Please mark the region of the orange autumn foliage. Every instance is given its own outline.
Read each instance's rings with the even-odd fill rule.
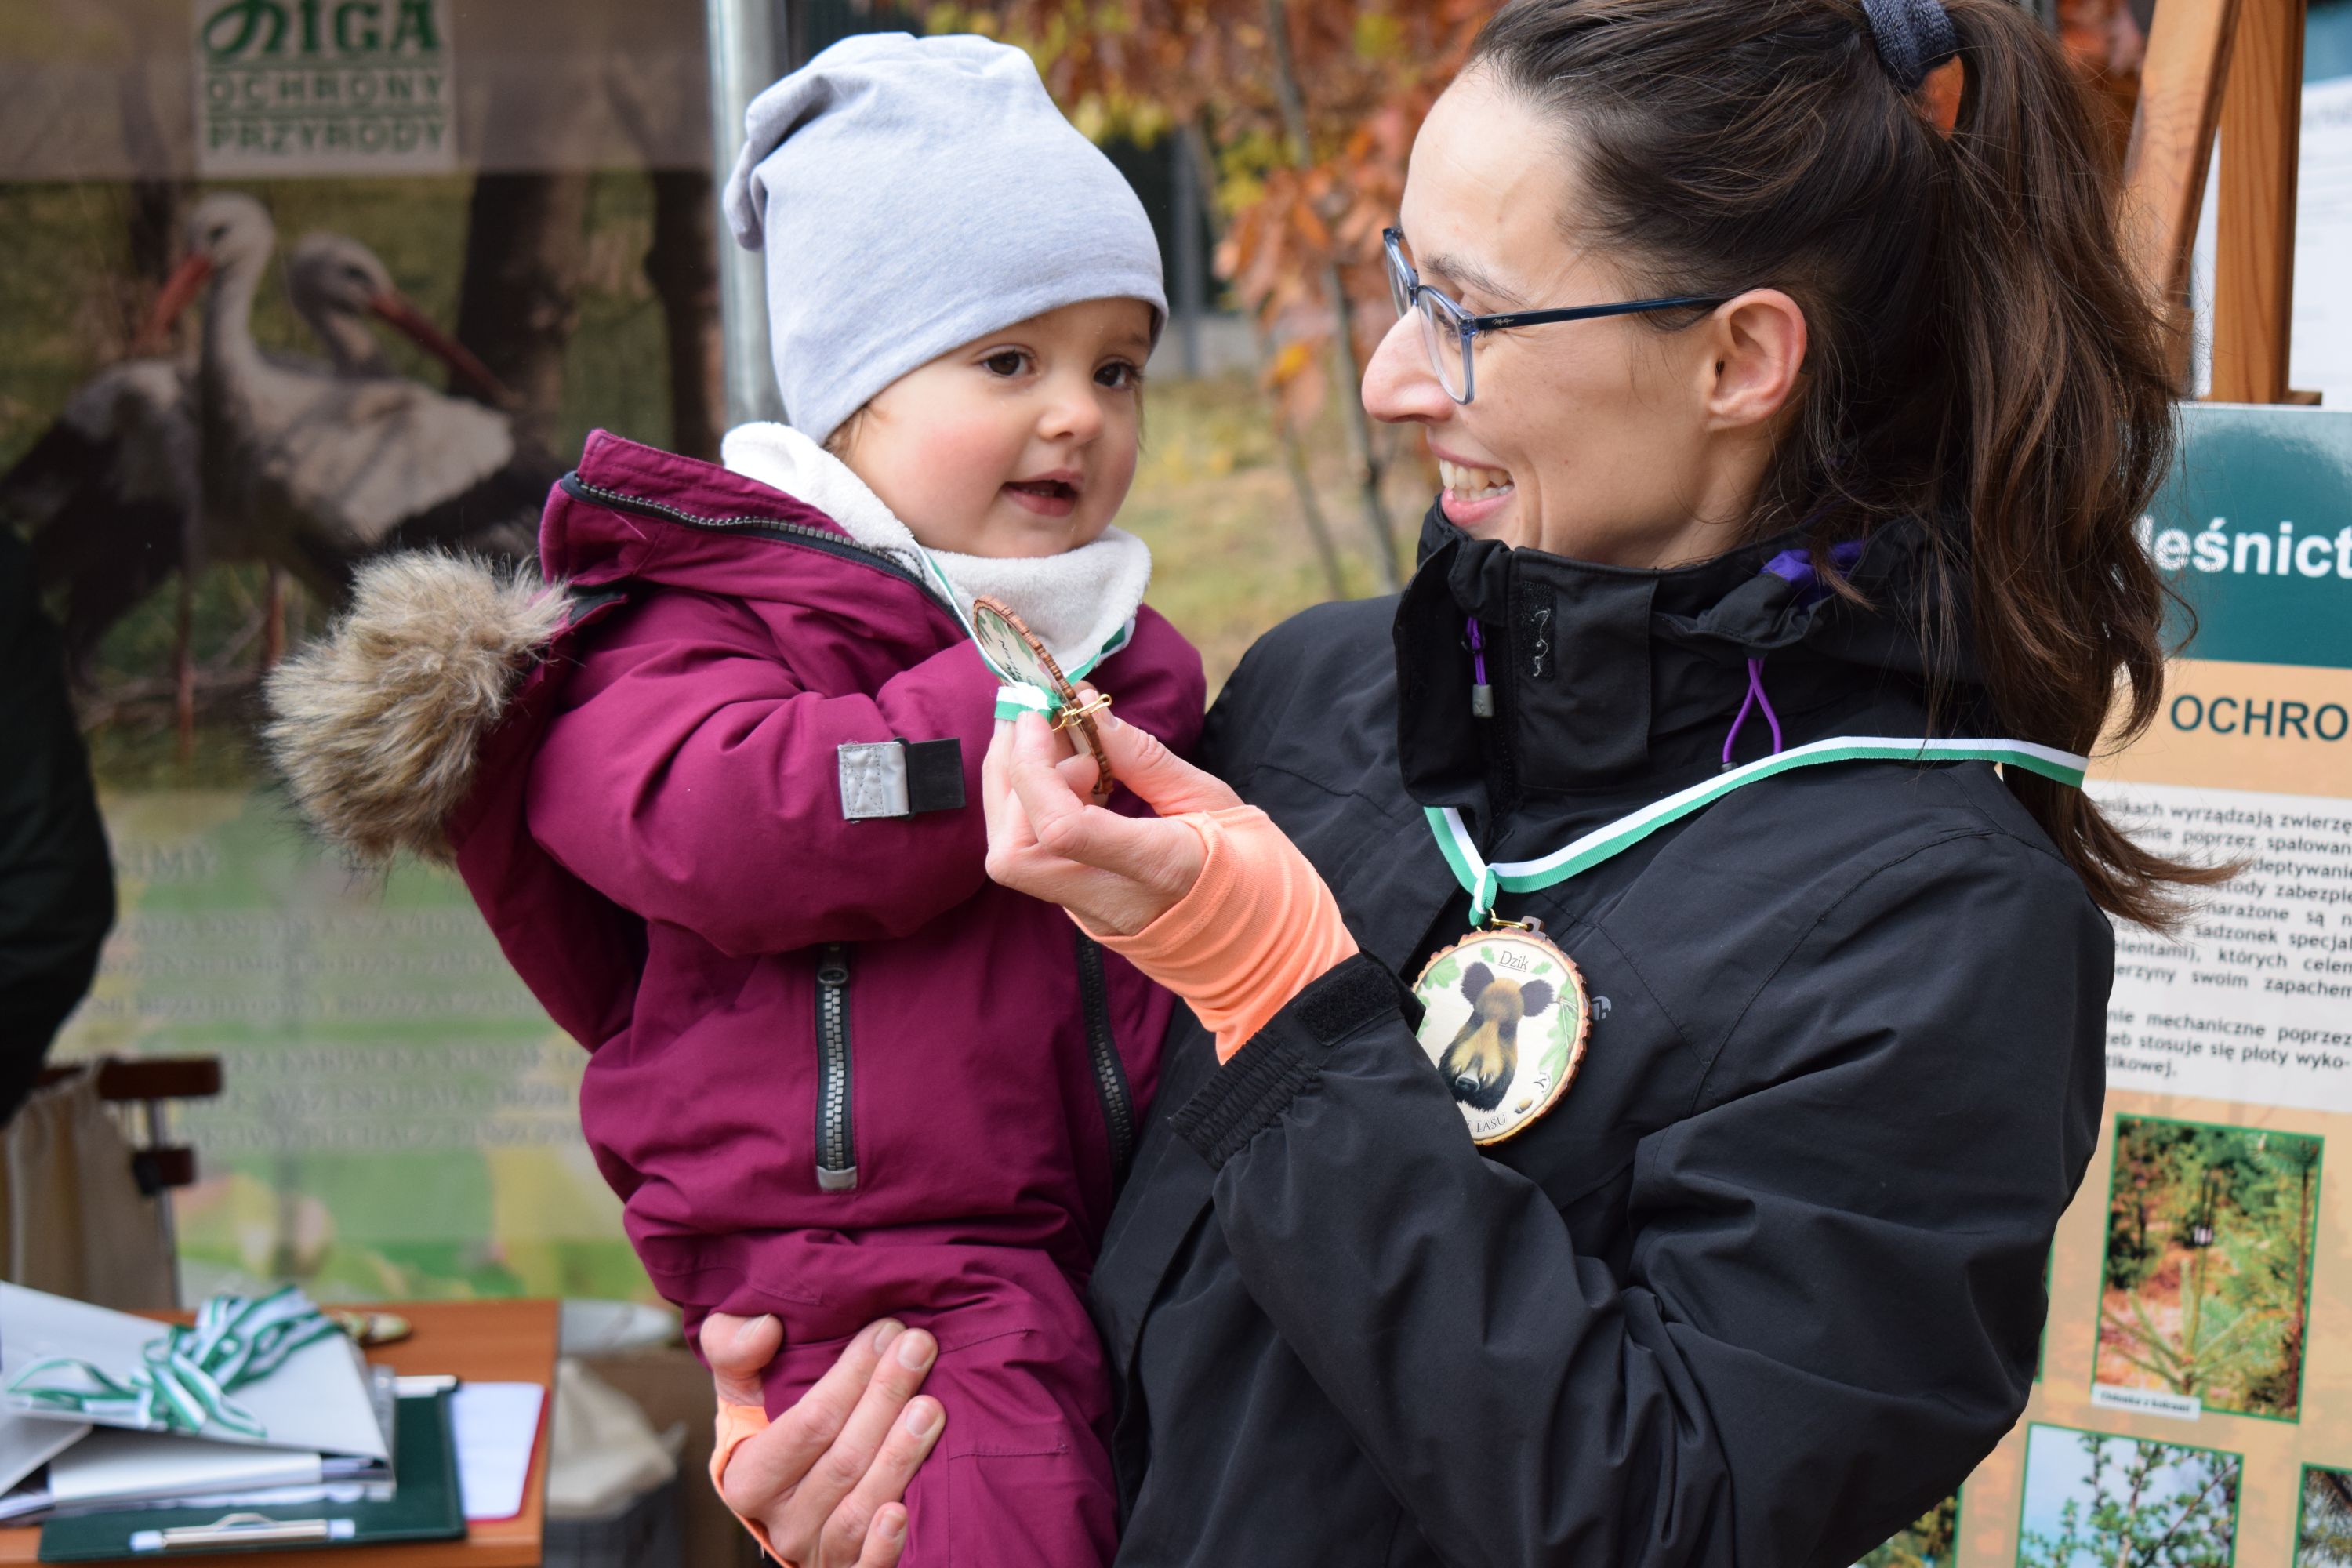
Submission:
[[[934,14],[931,21],[989,32],[1029,49],[1056,100],[1088,131],[1121,127],[1142,136],[1191,125],[1204,132],[1216,159],[1215,184],[1226,222],[1216,269],[1278,346],[1265,370],[1289,416],[1302,423],[1320,407],[1329,378],[1318,373],[1335,329],[1325,285],[1333,267],[1353,309],[1357,357],[1366,357],[1393,318],[1381,254],[1380,230],[1394,219],[1412,138],[1430,105],[1459,69],[1496,0],[983,0]]]

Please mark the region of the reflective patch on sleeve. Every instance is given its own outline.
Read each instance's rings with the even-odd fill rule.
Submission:
[[[845,743],[837,748],[840,793],[844,818],[851,821],[907,816],[910,813],[905,746],[895,740],[877,743]]]

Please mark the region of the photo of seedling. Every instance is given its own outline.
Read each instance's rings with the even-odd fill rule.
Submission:
[[[2307,1465],[2303,1471],[2295,1552],[2291,1568],[2352,1568],[2352,1472]]]
[[[1863,1557],[1854,1568],[1948,1568],[1955,1559],[1960,1496],[1956,1492],[1938,1502],[1910,1525]]]
[[[2137,1117],[2117,1117],[2094,1382],[2195,1397],[2206,1409],[2289,1420],[2298,1417],[2320,1184],[2320,1137]]]
[[[2016,1563],[2025,1568],[2232,1568],[2242,1462],[2237,1454],[2036,1424],[2029,1427],[2024,1489]]]

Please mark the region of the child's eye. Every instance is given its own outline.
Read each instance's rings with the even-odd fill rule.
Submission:
[[[982,363],[984,368],[1000,376],[1010,377],[1019,374],[1027,364],[1029,357],[1025,352],[1018,350],[1003,350],[987,356]]]
[[[1097,372],[1096,380],[1098,384],[1114,389],[1130,389],[1139,384],[1142,375],[1141,368],[1129,361],[1115,361],[1103,366]]]

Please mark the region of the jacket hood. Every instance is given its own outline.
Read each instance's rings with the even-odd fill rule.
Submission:
[[[445,865],[454,859],[450,827],[477,786],[484,751],[560,637],[637,582],[789,602],[828,592],[849,602],[870,633],[928,647],[957,631],[953,617],[908,565],[858,544],[827,515],[803,501],[721,468],[596,432],[590,437],[580,465],[551,494],[541,525],[539,569],[438,552],[403,552],[374,559],[355,573],[348,609],[315,641],[280,665],[267,682],[265,743],[297,805],[322,837],[359,865],[383,866],[404,851]],[[820,547],[820,553],[771,548],[778,532]]]
[[[1964,657],[1934,658],[1923,629],[1929,543],[1924,526],[1906,520],[1831,552],[1860,601],[1829,592],[1796,531],[1685,566],[1658,571],[1608,566],[1466,536],[1433,506],[1423,520],[1418,571],[1399,599],[1393,630],[1398,670],[1400,755],[1408,789],[1425,805],[1501,805],[1523,794],[1606,790],[1654,771],[1720,765],[1728,735],[1757,689],[1778,713],[1862,711],[1878,699],[1895,697],[1907,721],[1924,732],[1929,669],[1954,693],[1947,706],[1952,722],[1969,723],[1983,705],[1972,666]],[[1467,698],[1482,667],[1493,694],[1494,716],[1476,717]],[[1755,717],[1762,745],[1740,744],[1740,761],[1769,747],[1769,712]],[[1467,641],[1475,619],[1482,647]]]
[[[371,561],[355,574],[350,605],[325,635],[280,664],[267,680],[265,744],[298,805],[324,837],[361,865],[382,866],[404,851],[444,864],[452,858],[444,824],[472,791],[478,752],[542,649],[572,614],[572,599],[549,588],[529,566],[498,566],[473,557],[413,552]]]

